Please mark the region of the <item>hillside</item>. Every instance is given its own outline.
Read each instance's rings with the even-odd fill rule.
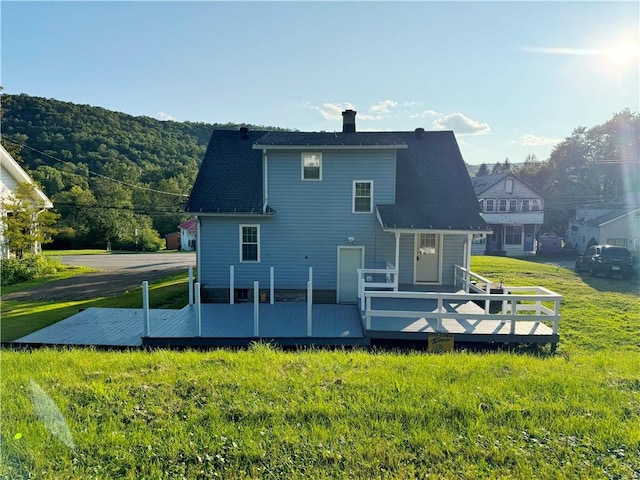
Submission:
[[[147,117],[133,116],[100,108],[21,94],[2,96],[2,143],[24,166],[52,200],[61,216],[59,223],[61,230],[57,243],[61,247],[105,247],[108,240],[114,244],[126,244],[136,240],[141,244],[144,235],[154,236],[153,229],[160,234],[176,231],[176,227],[184,218],[182,206],[192,186],[212,130],[218,128],[239,128],[236,124],[214,124],[187,122],[162,121]],[[277,128],[260,126],[263,130]],[[134,239],[136,228],[139,238]]]

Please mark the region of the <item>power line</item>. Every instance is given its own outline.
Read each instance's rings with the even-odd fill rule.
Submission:
[[[97,177],[105,179],[128,187],[161,194],[182,197],[188,197],[188,195],[179,193],[168,192],[133,184],[119,180],[88,170],[87,172]],[[77,165],[72,162],[62,160],[52,155],[48,154],[28,145],[13,140],[4,136],[5,139],[13,144],[28,148],[33,151],[50,158],[58,162],[63,163],[70,164],[77,168]]]

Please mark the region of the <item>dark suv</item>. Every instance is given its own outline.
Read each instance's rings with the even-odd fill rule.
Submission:
[[[585,253],[577,258],[575,265],[575,272],[588,271],[590,275],[594,276],[603,273],[610,277],[615,274],[622,275],[624,279],[629,279],[633,271],[633,256],[630,250],[626,247],[607,245],[595,245],[588,248]]]

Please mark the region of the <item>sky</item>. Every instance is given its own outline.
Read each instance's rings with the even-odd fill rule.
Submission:
[[[341,131],[341,110],[356,109],[358,131],[439,130],[454,130],[466,163],[523,162],[530,153],[545,161],[554,147],[580,125],[589,128],[605,122],[625,108],[640,112],[639,56],[640,2],[626,2],[431,2],[249,1],[37,2],[0,1],[1,29],[1,57],[0,80],[4,93],[38,96],[168,120],[219,123],[234,122],[311,131]]]

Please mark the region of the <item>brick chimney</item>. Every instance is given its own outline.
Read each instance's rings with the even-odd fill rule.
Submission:
[[[355,133],[356,131],[355,117],[357,112],[353,110],[349,109],[342,112],[343,120],[343,133]]]

